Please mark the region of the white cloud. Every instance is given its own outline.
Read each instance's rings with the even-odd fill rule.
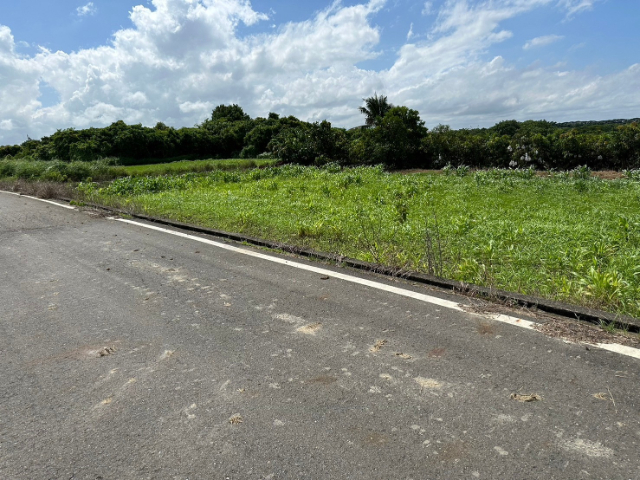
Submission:
[[[412,39],[415,35],[413,29],[413,23],[411,23],[410,26],[410,28],[407,34],[406,40],[408,41]]]
[[[32,58],[16,54],[15,41],[8,27],[0,26],[0,75],[4,81],[0,94],[0,144],[15,143],[53,133],[57,128],[103,126],[117,120],[154,126],[159,120],[169,125],[190,126],[203,121],[217,104],[239,103],[252,116],[265,116],[270,111],[314,121],[326,118],[337,125],[349,127],[363,123],[357,109],[362,99],[376,92],[384,94],[394,103],[417,109],[430,127],[441,122],[457,127],[493,124],[503,118],[589,119],[636,116],[640,104],[640,64],[602,77],[589,72],[536,64],[527,68],[518,68],[501,58],[486,59],[488,49],[512,36],[500,26],[506,20],[538,8],[558,5],[555,0],[494,0],[487,2],[448,0],[439,11],[430,34],[400,48],[395,64],[385,71],[365,70],[355,65],[377,57],[381,32],[375,24],[375,15],[386,3],[380,0],[349,6],[336,3],[305,21],[285,24],[268,33],[243,37],[238,34],[239,24],[251,25],[268,20],[268,16],[254,10],[248,0],[153,0],[151,5],[134,7],[131,13],[132,27],[116,32],[108,45],[70,53],[42,50]],[[41,85],[54,90],[60,103],[45,108],[39,101]]]
[[[433,6],[433,1],[426,1],[424,4],[422,12],[422,15],[426,16],[432,14],[434,9]]]
[[[586,47],[587,43],[585,42],[580,42],[582,43],[575,44],[571,46],[568,50],[570,52],[572,52],[583,48]]]
[[[556,42],[564,38],[563,36],[555,35],[545,35],[547,36],[542,36],[534,38],[524,44],[523,49],[528,50],[533,48],[546,46]]]
[[[600,0],[559,0],[558,4],[561,8],[565,9],[567,13],[567,17],[570,18],[576,14],[584,12],[592,9],[594,4]]]
[[[95,15],[97,12],[97,8],[94,4],[93,2],[88,2],[88,3],[84,5],[77,8],[76,10],[77,16],[82,17]]]

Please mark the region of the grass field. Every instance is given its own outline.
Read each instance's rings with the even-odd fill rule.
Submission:
[[[12,160],[0,160],[0,179],[16,179],[34,181],[51,181],[55,182],[80,181],[89,179],[98,180],[106,180],[129,176],[144,176],[171,175],[190,173],[202,173],[217,170],[245,170],[274,164],[277,160],[267,159],[238,159],[220,160],[216,159],[200,160],[185,160],[167,163],[127,166],[117,165],[117,159],[109,159],[92,162],[86,162],[76,161],[72,162],[54,161]]]
[[[173,175],[189,173],[193,172],[197,173],[210,172],[216,170],[246,170],[254,168],[267,166],[275,164],[277,160],[267,159],[239,159],[219,160],[212,159],[208,160],[187,160],[161,164],[141,165],[114,167],[118,177],[131,176],[142,176]]]
[[[341,170],[335,165],[320,169],[295,166],[273,167],[240,172],[219,170],[203,175],[121,178],[101,187],[87,182],[78,187],[85,198],[161,217],[272,239],[396,267],[426,272],[452,279],[579,304],[640,317],[640,183],[637,172],[617,181],[591,178],[588,172],[559,173],[541,179],[532,171],[510,171],[498,170],[471,172],[463,168],[440,174],[391,174],[373,166]]]

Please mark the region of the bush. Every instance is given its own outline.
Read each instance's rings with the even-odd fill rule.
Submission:
[[[12,177],[15,176],[16,165],[15,161],[8,160],[0,160],[0,178]]]

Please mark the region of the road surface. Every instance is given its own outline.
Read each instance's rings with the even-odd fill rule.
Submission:
[[[589,348],[434,303],[220,248],[216,245],[0,192],[0,479],[326,479],[640,479],[640,360],[595,348]],[[303,264],[445,300],[470,304],[470,299],[333,266],[273,255]],[[521,402],[511,394],[536,396],[537,401]],[[271,255],[268,251],[240,246],[248,251]]]

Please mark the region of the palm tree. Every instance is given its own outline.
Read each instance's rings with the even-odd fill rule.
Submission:
[[[359,107],[360,112],[366,116],[366,125],[371,126],[376,125],[380,120],[393,106],[387,101],[387,97],[382,95],[378,96],[376,92],[373,96],[362,100],[365,102],[366,107]]]

